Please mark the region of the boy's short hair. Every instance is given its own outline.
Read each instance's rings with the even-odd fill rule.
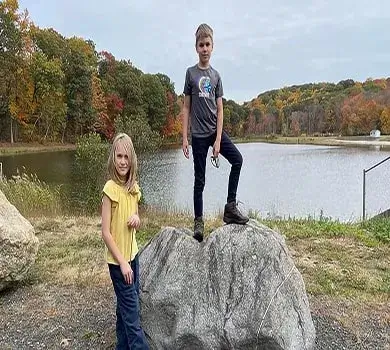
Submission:
[[[208,24],[204,23],[203,23],[198,26],[198,27],[195,34],[196,38],[196,46],[198,42],[198,41],[207,37],[210,37],[212,42],[213,42],[213,31],[211,27]]]

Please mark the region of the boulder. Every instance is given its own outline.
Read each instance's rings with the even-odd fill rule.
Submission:
[[[33,227],[29,221],[22,216],[19,212],[7,199],[4,194],[0,190],[0,291],[11,283],[22,280],[35,260],[38,249],[38,240],[35,235]]]
[[[168,227],[161,230],[140,253],[140,279],[141,321],[149,342],[151,349],[188,350],[215,350],[220,349],[251,350],[309,350],[315,347],[315,331],[303,280],[292,259],[282,236],[269,228],[252,220],[246,225],[225,225],[212,232],[202,244],[193,239],[189,230]]]

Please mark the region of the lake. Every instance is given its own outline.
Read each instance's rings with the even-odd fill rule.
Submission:
[[[260,143],[237,144],[244,158],[237,199],[241,202],[240,206],[245,210],[253,209],[262,216],[281,217],[304,217],[313,216],[317,218],[321,215],[344,221],[353,221],[361,218],[362,212],[362,189],[363,169],[367,169],[389,156],[390,152],[381,151],[376,148],[356,148],[304,145],[287,145]],[[140,180],[144,197],[147,203],[161,208],[192,212],[193,166],[191,156],[188,161],[183,155],[181,149],[170,149],[160,151],[143,159],[144,164]],[[24,167],[28,173],[36,173],[40,179],[50,184],[71,184],[74,151],[28,154],[21,154],[10,156],[0,156],[4,174],[10,176],[16,173],[16,169]],[[366,179],[366,205],[367,215],[371,216],[390,207],[390,160],[368,173]],[[228,178],[230,166],[226,160],[221,157],[219,169],[215,168],[207,160],[206,183],[204,198],[205,213],[213,215],[221,211],[226,200]]]

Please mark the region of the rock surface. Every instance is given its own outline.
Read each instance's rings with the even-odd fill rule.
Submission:
[[[35,261],[38,249],[38,240],[35,235],[33,227],[29,221],[22,216],[19,212],[7,199],[4,194],[0,190],[0,291],[11,283],[22,280],[25,275],[31,266]]]
[[[141,314],[142,324],[152,349],[214,350],[219,349],[253,350],[257,349],[278,350],[304,350],[315,349],[315,329],[313,323],[303,280],[292,260],[282,235],[252,220],[246,225],[225,225],[212,232],[208,239],[200,244],[191,237],[191,232],[185,229],[163,228],[140,253],[141,279]]]

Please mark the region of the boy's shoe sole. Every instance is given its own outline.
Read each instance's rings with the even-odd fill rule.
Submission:
[[[203,236],[203,235],[199,233],[195,233],[193,236],[194,240],[195,239],[200,243],[202,242],[204,237]]]
[[[227,224],[234,224],[232,223],[242,225],[246,224],[249,220],[249,218],[240,220],[235,220],[235,219],[224,216],[223,219],[223,221]]]

